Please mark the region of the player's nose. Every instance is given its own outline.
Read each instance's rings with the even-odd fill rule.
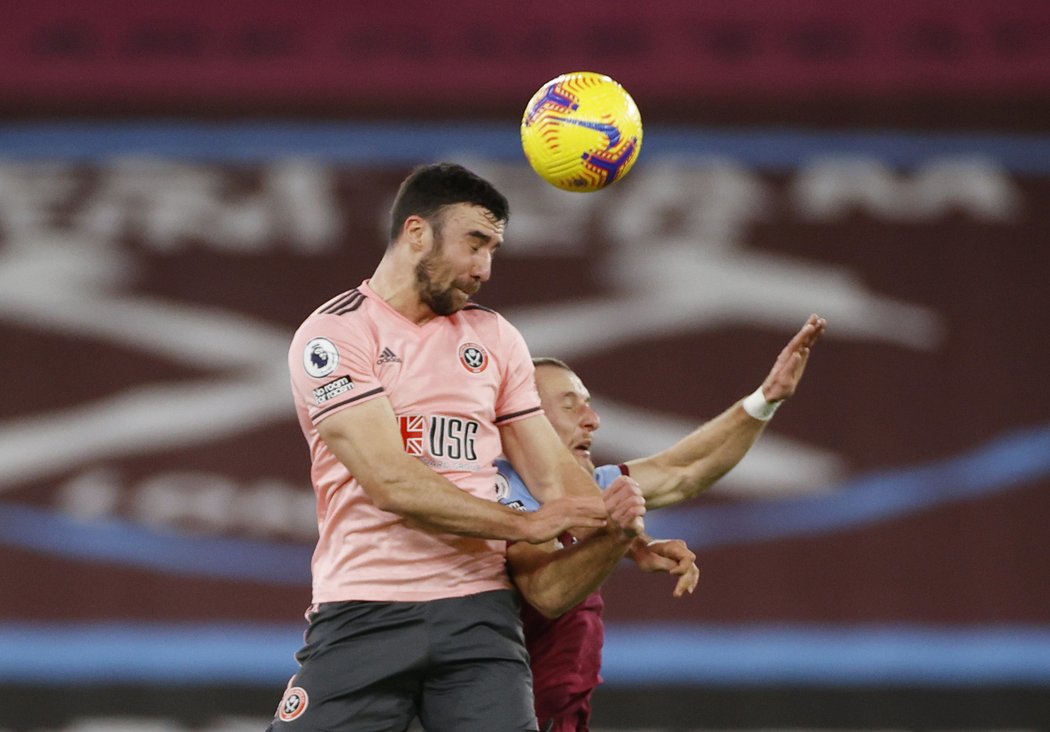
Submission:
[[[482,282],[486,282],[491,278],[492,262],[491,254],[486,251],[482,250],[473,258],[470,275]]]
[[[597,411],[588,405],[585,405],[581,417],[581,426],[582,426],[592,431],[599,429],[600,425],[600,419]]]

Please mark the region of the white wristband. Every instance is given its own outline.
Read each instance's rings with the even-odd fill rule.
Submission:
[[[763,393],[761,386],[754,392],[742,400],[742,408],[751,416],[762,421],[769,421],[773,416],[781,402],[768,402]]]

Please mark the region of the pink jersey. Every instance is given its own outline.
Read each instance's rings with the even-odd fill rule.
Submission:
[[[289,352],[292,389],[299,420],[310,449],[320,537],[312,561],[314,603],[351,600],[424,601],[511,587],[505,568],[505,542],[437,533],[406,525],[401,516],[378,509],[319,435],[315,425],[330,415],[378,397],[388,398],[398,419],[405,450],[470,494],[495,501],[495,460],[501,453],[499,426],[541,412],[528,348],[519,332],[496,312],[471,303],[453,316],[437,317],[421,327],[405,318],[371,290],[367,282],[329,301],[308,317],[296,333]]]

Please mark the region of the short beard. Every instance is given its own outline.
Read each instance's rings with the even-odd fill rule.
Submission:
[[[457,305],[454,299],[455,284],[443,289],[437,288],[433,282],[433,273],[443,247],[443,241],[440,234],[440,228],[435,227],[433,249],[422,257],[416,266],[415,272],[418,294],[422,302],[428,306],[434,313],[440,316],[449,316],[461,309],[462,305]]]
[[[433,263],[435,258],[433,253],[423,256],[416,267],[417,290],[420,298],[435,314],[442,316],[452,315],[461,308],[453,300],[453,293],[454,287],[440,289],[434,286],[431,276]]]

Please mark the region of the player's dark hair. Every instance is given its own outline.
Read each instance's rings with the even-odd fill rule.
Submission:
[[[391,209],[389,241],[393,242],[399,237],[404,223],[409,216],[418,215],[433,223],[435,215],[447,206],[460,203],[482,206],[493,214],[499,221],[506,222],[509,218],[509,204],[506,198],[490,183],[460,165],[449,163],[438,163],[418,167],[402,182]]]

